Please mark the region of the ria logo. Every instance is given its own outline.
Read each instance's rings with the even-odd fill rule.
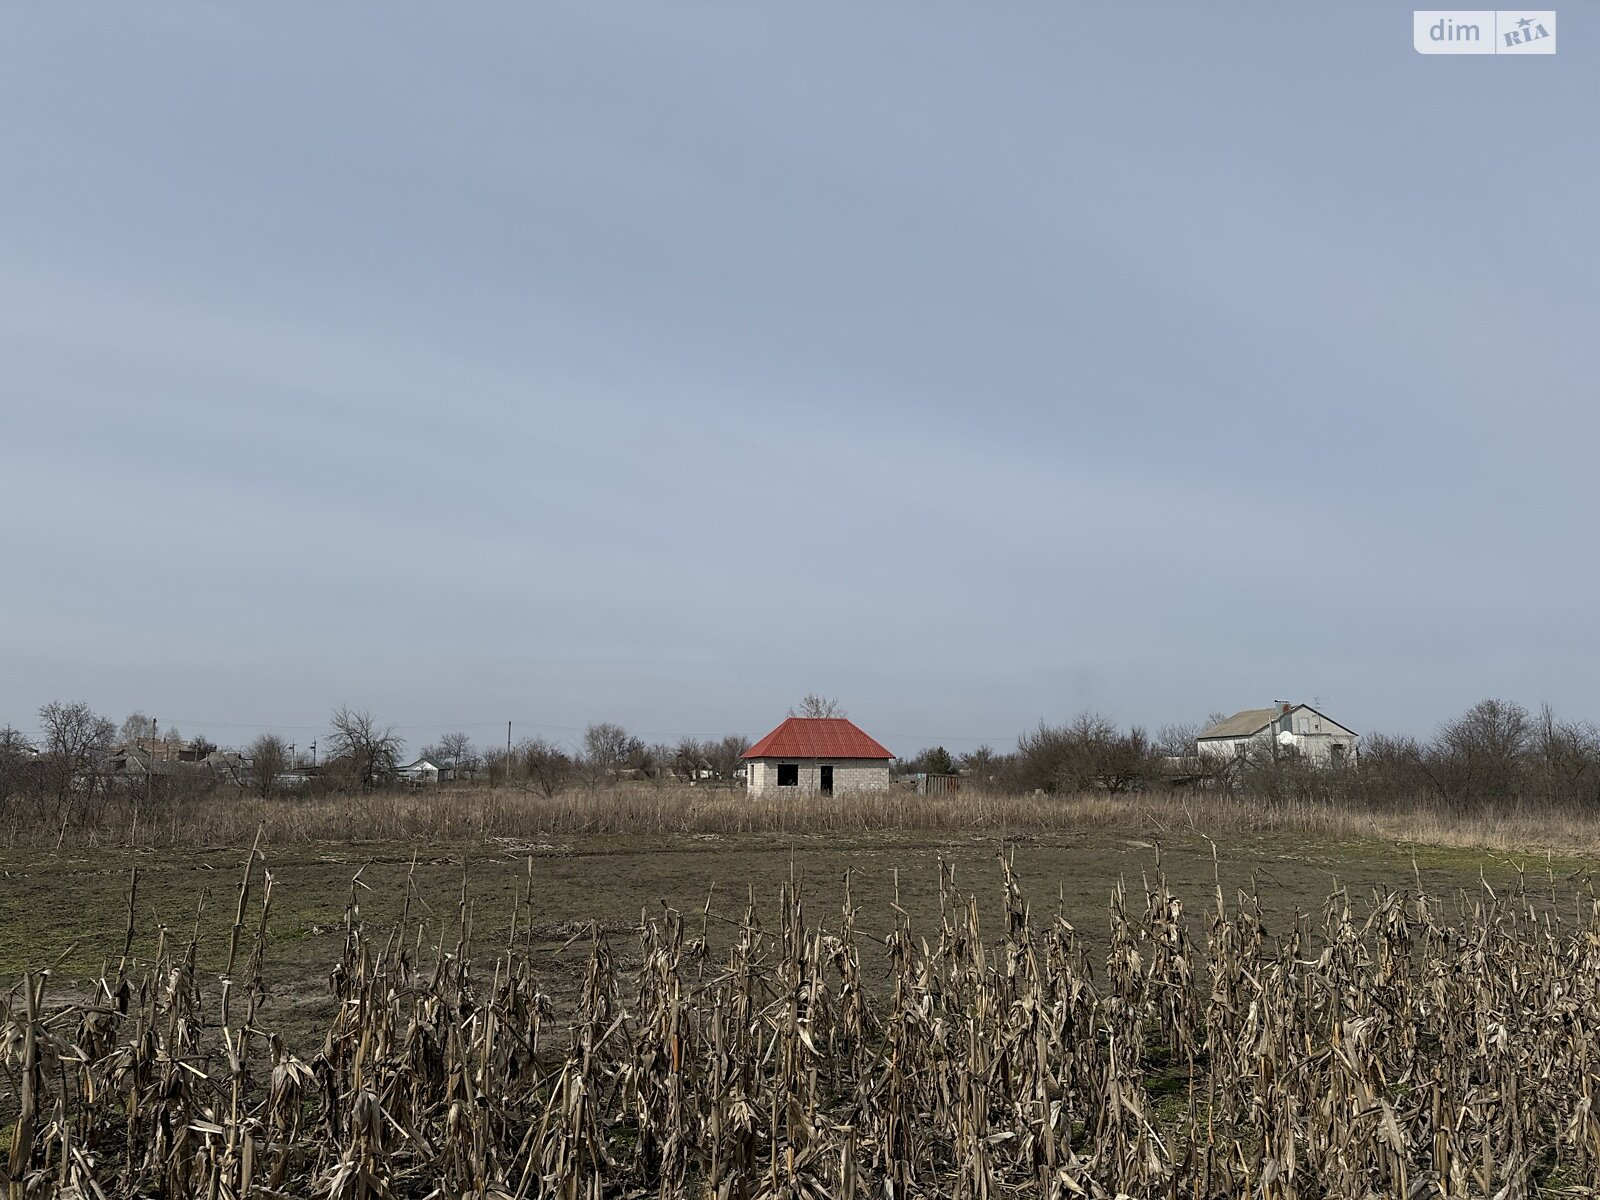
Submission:
[[[1525,15],[1516,21],[1516,27],[1501,34],[1505,47],[1525,46],[1535,41],[1550,38],[1553,46],[1553,38],[1544,24],[1540,23],[1535,17]]]
[[[1551,10],[1418,10],[1414,12],[1414,48],[1421,54],[1554,54],[1556,50],[1556,12]]]

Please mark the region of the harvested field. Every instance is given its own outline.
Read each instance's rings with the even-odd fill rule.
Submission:
[[[4,1009],[10,1195],[224,1196],[960,1195],[1289,1197],[1586,1195],[1600,1155],[1600,1122],[1592,1113],[1600,1016],[1600,911],[1580,859],[1515,861],[1367,842],[1312,847],[1281,837],[1225,840],[1217,862],[1201,837],[1167,845],[1097,835],[1057,841],[868,836],[850,841],[761,838],[457,846],[414,859],[404,846],[310,846],[243,852],[5,857],[7,897],[28,891],[26,945],[8,929],[5,962],[27,972]],[[51,975],[43,941],[65,950],[74,927],[84,943]],[[211,901],[196,918],[199,875],[210,876]]]

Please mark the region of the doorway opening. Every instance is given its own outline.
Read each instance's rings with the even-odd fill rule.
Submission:
[[[819,766],[819,788],[822,795],[832,795],[834,790],[834,767],[830,765]]]

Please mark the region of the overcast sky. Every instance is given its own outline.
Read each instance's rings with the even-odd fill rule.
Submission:
[[[83,700],[119,720],[133,708],[230,745],[270,728],[309,741],[337,703],[368,708],[419,747],[444,729],[569,737],[591,720],[617,720],[651,739],[765,732],[807,690],[830,694],[894,751],[1010,743],[1021,728],[1089,708],[1148,726],[1296,698],[1357,728],[1421,732],[1487,694],[1600,719],[1596,501],[1600,28],[1594,9],[1563,8],[1555,58],[1423,57],[1412,51],[1410,9],[1393,5],[517,4],[170,5],[7,5],[0,89],[0,719],[31,730],[46,700]]]

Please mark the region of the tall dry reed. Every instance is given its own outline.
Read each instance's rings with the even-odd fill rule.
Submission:
[[[1497,849],[1600,850],[1600,812],[1515,802],[1462,810],[1424,798],[1399,797],[1378,806],[1345,801],[1273,801],[1219,792],[1158,792],[1131,794],[1017,795],[968,790],[954,796],[919,796],[910,791],[753,800],[740,791],[679,785],[627,784],[594,791],[575,789],[550,797],[514,788],[460,787],[263,799],[229,792],[135,810],[126,799],[108,807],[93,823],[58,826],[15,819],[0,826],[0,836],[9,846],[142,847],[244,844],[260,829],[269,841],[446,841],[598,835],[788,834],[849,835],[879,831],[1072,833],[1093,830],[1163,834],[1187,829],[1218,833],[1283,833],[1319,839],[1379,838],[1436,845]]]

